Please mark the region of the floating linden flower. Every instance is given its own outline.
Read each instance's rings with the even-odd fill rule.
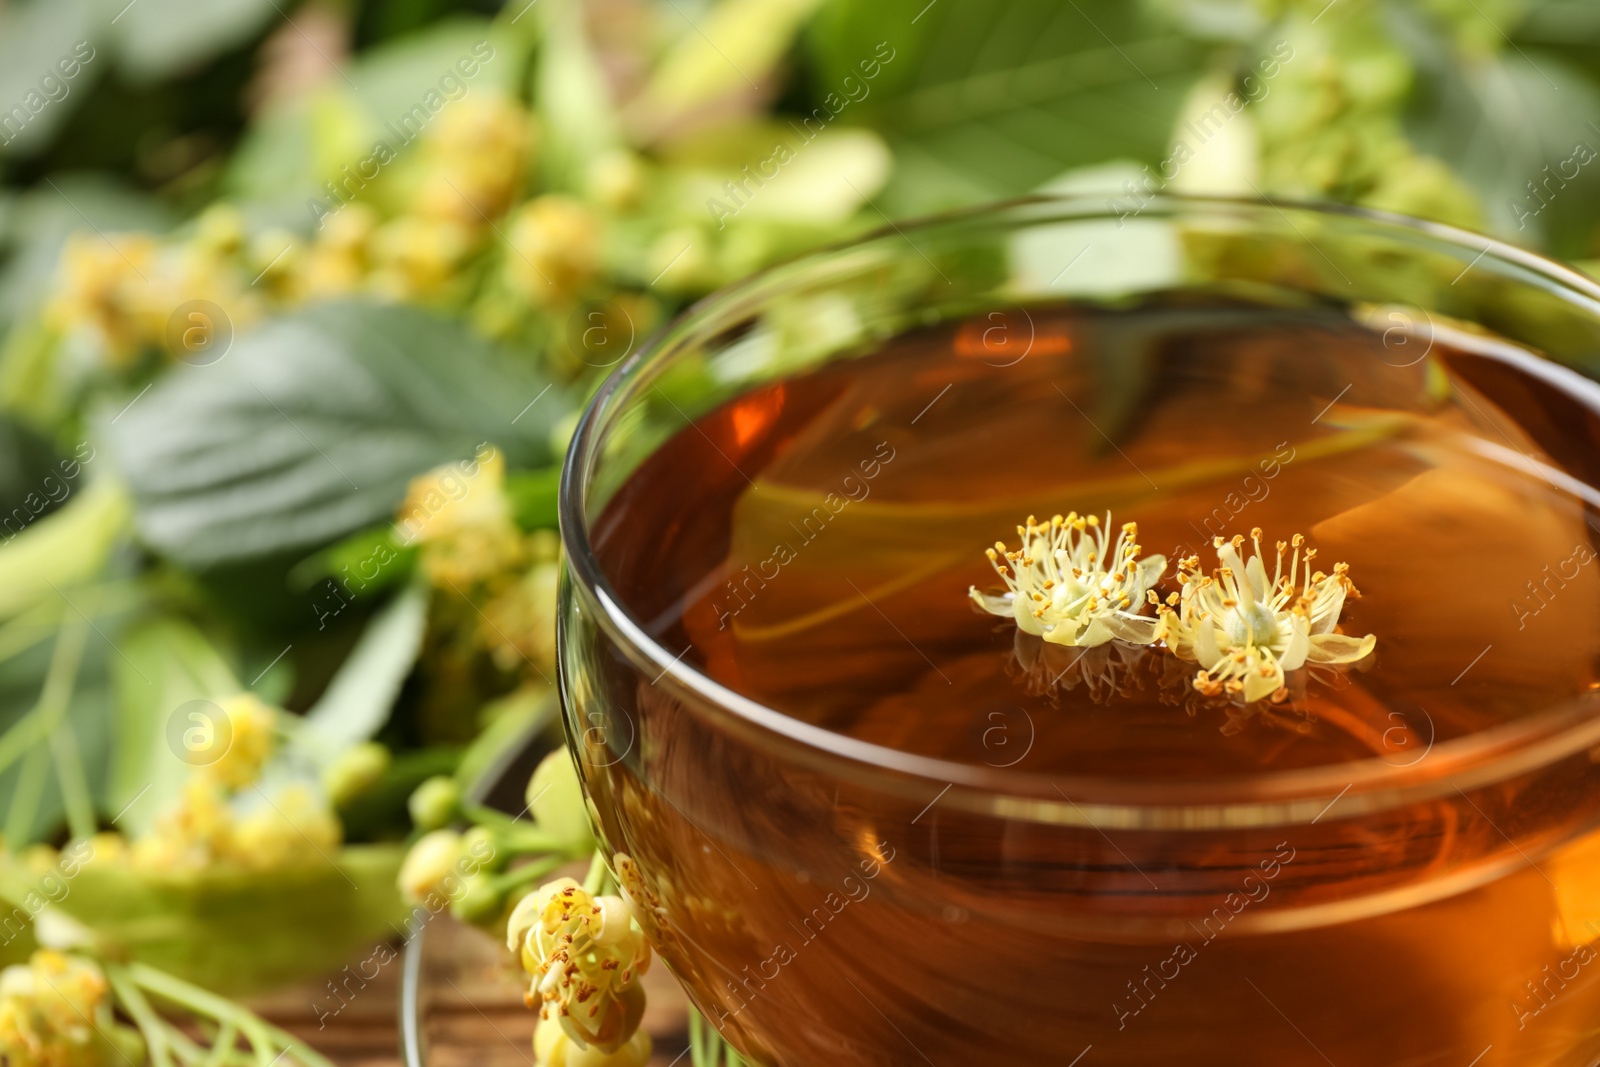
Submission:
[[[1010,552],[999,542],[985,553],[1009,590],[1001,594],[983,594],[973,587],[968,593],[977,605],[993,615],[1013,617],[1020,629],[1053,644],[1089,649],[1116,638],[1139,645],[1155,641],[1159,620],[1141,615],[1147,593],[1165,570],[1166,558],[1158,554],[1140,559],[1136,523],[1125,523],[1114,545],[1108,550],[1109,512],[1103,526],[1096,515],[1079,516],[1075,512],[1040,524],[1032,516],[1018,530],[1022,547]]]
[[[1304,536],[1295,534],[1288,573],[1282,569],[1289,544],[1278,541],[1275,568],[1270,580],[1263,561],[1259,527],[1250,533],[1255,552],[1246,564],[1239,552],[1246,538],[1237,535],[1231,542],[1215,538],[1220,565],[1213,575],[1203,575],[1194,556],[1179,562],[1181,594],[1172,594],[1162,607],[1159,637],[1179,656],[1198,662],[1203,669],[1194,680],[1195,688],[1211,696],[1225,692],[1249,702],[1268,697],[1280,702],[1287,694],[1285,674],[1306,664],[1346,664],[1367,657],[1377,642],[1373,635],[1357,638],[1333,632],[1347,597],[1360,596],[1348,576],[1348,564],[1336,564],[1332,575],[1311,571],[1316,549],[1302,549]],[[1153,592],[1149,601],[1159,603]]]

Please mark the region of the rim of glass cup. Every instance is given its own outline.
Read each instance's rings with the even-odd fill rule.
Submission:
[[[1378,756],[1336,764],[1194,781],[1038,773],[917,755],[840,734],[791,717],[715,681],[654,640],[622,605],[591,551],[587,493],[608,421],[636,384],[683,351],[757,310],[766,299],[842,254],[885,240],[911,241],[915,234],[987,220],[1012,220],[1014,228],[1051,222],[1085,222],[1118,217],[1101,195],[1024,197],[886,225],[764,269],[691,304],[618,365],[584,407],[562,466],[558,510],[568,581],[593,605],[596,622],[637,666],[694,694],[693,714],[708,713],[789,761],[858,780],[867,775],[882,790],[916,797],[960,791],[994,814],[1020,819],[1081,825],[1189,828],[1313,823],[1343,798],[1343,814],[1378,811],[1491,784],[1600,745],[1600,720],[1581,702],[1569,702],[1484,731],[1428,746],[1423,759],[1392,763]],[[1143,202],[1140,218],[1172,218],[1204,211],[1250,219],[1276,218],[1297,230],[1290,213],[1351,222],[1460,255],[1474,265],[1486,260],[1518,268],[1525,278],[1587,303],[1588,312],[1600,320],[1600,284],[1558,262],[1466,229],[1368,208],[1287,200],[1160,194]]]

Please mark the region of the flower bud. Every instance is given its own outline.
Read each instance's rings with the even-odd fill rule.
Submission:
[[[526,795],[529,810],[541,829],[577,850],[587,849],[592,837],[581,787],[572,758],[565,749],[558,749],[545,756],[529,780]]]
[[[637,206],[645,190],[645,177],[643,168],[637,156],[625,150],[615,150],[603,154],[590,165],[587,176],[590,195],[598,202],[615,211],[626,211]]]
[[[403,861],[397,880],[402,893],[408,900],[419,901],[430,895],[454,875],[462,852],[462,836],[452,830],[440,829],[424,835],[413,845]]]
[[[242,214],[232,205],[218,203],[210,206],[201,213],[197,220],[193,241],[200,249],[220,255],[233,255],[243,247],[245,240],[245,226]]]
[[[650,1036],[643,1030],[636,1031],[629,1040],[614,1052],[607,1052],[595,1045],[581,1046],[563,1029],[557,1017],[542,1017],[535,1030],[534,1049],[539,1067],[646,1067],[653,1051]]]
[[[434,830],[445,825],[457,816],[461,792],[454,780],[446,776],[435,776],[423,782],[411,795],[408,802],[408,809],[414,824],[421,830]]]
[[[519,210],[512,222],[509,237],[511,252],[505,262],[511,281],[527,295],[541,304],[561,304],[582,291],[592,279],[599,265],[601,238],[599,223],[587,206],[570,197],[553,194],[532,199]]]
[[[464,879],[461,892],[451,903],[450,909],[453,916],[460,921],[476,924],[482,924],[497,918],[501,912],[503,904],[503,895],[494,885],[492,877],[487,873],[481,871]]]
[[[277,712],[251,692],[241,692],[221,702],[221,709],[227,718],[227,737],[217,739],[227,746],[216,758],[202,767],[202,773],[229,789],[236,790],[246,788],[257,781],[274,748]]]
[[[391,763],[389,748],[377,742],[365,742],[341,754],[324,772],[324,788],[333,804],[338,807],[343,807],[369,792],[381,779]]]
[[[479,825],[470,827],[463,835],[462,842],[463,857],[475,865],[474,869],[500,870],[504,866],[505,857],[498,847],[494,834],[488,827]]]

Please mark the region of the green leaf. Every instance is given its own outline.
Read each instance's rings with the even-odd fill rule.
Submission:
[[[393,515],[411,478],[439,464],[471,456],[483,441],[502,447],[511,466],[538,466],[550,463],[549,428],[567,405],[559,395],[528,406],[550,384],[455,323],[416,308],[336,302],[267,325],[236,343],[232,352],[211,367],[179,367],[105,431],[135,496],[137,529],[151,547],[187,566],[202,569],[285,552],[311,550]]]
[[[122,11],[113,24],[119,64],[135,81],[147,82],[169,77],[251,40],[270,20],[283,17],[276,0],[139,0]]]
[[[440,79],[448,74],[465,84],[467,94],[511,92],[521,73],[521,52],[513,37],[493,27],[489,20],[473,17],[457,16],[365,51],[349,72],[356,96],[364,110],[379,124],[398,120],[429,92],[446,93]],[[462,59],[477,59],[477,73],[464,79],[455,64]]]
[[[1418,148],[1443,160],[1482,195],[1491,229],[1523,244],[1543,246],[1560,255],[1587,255],[1600,224],[1600,163],[1581,161],[1600,150],[1600,130],[1590,120],[1600,115],[1600,85],[1559,59],[1532,49],[1508,50],[1494,55],[1463,55],[1419,23],[1401,22],[1418,68],[1419,90],[1408,118],[1408,132]],[[1580,143],[1587,151],[1574,156]]]
[[[400,924],[406,913],[395,884],[404,849],[390,844],[342,847],[329,862],[258,872],[231,866],[188,872],[139,872],[112,858],[89,860],[72,879],[70,893],[55,906],[89,927],[99,944],[115,957],[146,963],[227,996],[257,992],[319,976],[349,962],[376,943],[406,933]],[[0,894],[22,894],[31,889],[37,878],[13,858],[0,854]],[[326,1011],[338,1008],[338,1002],[329,995]]]
[[[815,71],[811,95],[822,121],[870,124],[888,136],[897,160],[897,175],[884,197],[893,210],[923,210],[955,201],[985,199],[1025,193],[1066,170],[1121,157],[1155,163],[1165,150],[1175,117],[1201,67],[1202,50],[1151,4],[1121,0],[1081,0],[1063,5],[1050,0],[1003,0],[983,5],[896,0],[874,5],[832,0],[814,22],[807,40]]]
[[[38,519],[0,547],[0,620],[10,618],[99,574],[126,530],[129,503],[124,489],[107,477],[75,493],[62,507]]]
[[[584,191],[589,166],[606,152],[622,143],[606,80],[585,36],[581,5],[561,0],[545,0],[539,10],[545,38],[536,75],[536,96],[547,142],[544,151],[546,169],[565,189]]]
[[[531,530],[544,528],[555,529],[558,522],[558,499],[561,470],[558,465],[536,471],[518,472],[508,475],[505,484],[505,492],[510,500],[515,521],[522,530]]]
[[[27,122],[16,119],[0,138],[0,156],[34,154],[48,146],[52,135],[89,93],[109,59],[94,47],[103,34],[93,0],[33,0],[0,7],[0,106],[9,118],[17,113],[12,109],[21,106]],[[71,80],[62,78],[56,63],[63,58],[78,63],[79,70]],[[40,81],[52,75],[56,86],[53,99]],[[73,50],[81,41],[87,46],[77,55]]]
[[[337,177],[345,165],[356,171],[380,138],[405,160],[416,148],[405,131],[393,132],[420,105],[427,114],[429,93],[443,103],[428,124],[448,113],[462,95],[512,93],[523,72],[523,54],[515,34],[501,31],[482,18],[456,17],[368,49],[349,63],[342,77],[313,92],[271,106],[254,122],[229,164],[225,185],[235,196],[280,206],[313,197],[327,198],[321,183]],[[475,74],[464,77],[457,64],[465,59]]]
[[[57,468],[58,458],[50,442],[13,416],[0,412],[0,541],[19,531],[38,517],[53,511],[63,488],[70,492],[71,483],[62,479],[63,469]]]
[[[427,618],[428,588],[420,583],[413,583],[372,618],[357,644],[333,678],[327,690],[306,715],[303,734],[298,740],[318,762],[325,762],[359,742],[373,737],[384,723],[421,647]]]
[[[289,585],[297,591],[309,591],[317,582],[336,579],[344,589],[357,597],[371,596],[409,579],[414,572],[417,548],[400,543],[393,522],[387,522],[357,532],[297,563],[288,573]],[[377,569],[370,577],[366,569],[371,565]],[[354,588],[349,584],[353,581],[358,585]]]
[[[481,716],[485,721],[482,731],[467,748],[455,770],[454,776],[464,795],[475,801],[482,801],[498,784],[509,768],[524,758],[531,739],[551,725],[559,711],[552,690],[540,683],[516,690],[485,707]]]

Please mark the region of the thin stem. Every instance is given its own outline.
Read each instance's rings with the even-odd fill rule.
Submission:
[[[707,1064],[704,1046],[704,1021],[699,1012],[691,1005],[689,1011],[688,1025],[691,1062],[691,1067],[711,1067]]]
[[[190,1067],[202,1067],[210,1058],[210,1050],[203,1048],[175,1026],[163,1020],[167,1033],[167,1037],[173,1051],[177,1057]]]
[[[0,774],[31,750],[36,744],[48,735],[48,724],[37,707],[18,719],[0,735]]]
[[[306,1044],[300,1041],[287,1032],[269,1024],[264,1024],[268,1034],[277,1041],[278,1045],[286,1050],[306,1067],[336,1067],[331,1061]]]
[[[332,1063],[313,1049],[234,1002],[144,964],[131,962],[125,970],[132,981],[144,989],[189,1010],[215,1018],[220,1022],[234,1021],[247,1037],[254,1049],[257,1062],[263,1067],[269,1067],[273,1061],[272,1048],[279,1048],[288,1052],[307,1067],[335,1067]]]
[[[49,753],[44,747],[37,745],[28,752],[20,769],[4,824],[4,837],[7,843],[13,846],[29,843],[34,839],[34,825],[38,810],[48,779]]]
[[[60,599],[50,598],[19,614],[0,626],[0,662],[27,651],[59,629],[64,618],[78,612],[78,607],[70,607]],[[91,618],[107,616],[123,610],[139,601],[143,594],[137,582],[121,581],[81,587],[85,602],[80,605],[83,614]]]
[[[81,618],[60,628],[39,698],[34,707],[0,735],[0,773],[28,753],[54,729],[64,715],[71,699],[88,632],[88,623]],[[12,819],[7,819],[7,837],[15,844],[22,839],[11,834]]]
[[[125,1011],[138,1027],[146,1042],[152,1067],[173,1067],[167,1028],[138,987],[120,968],[107,965],[105,971],[109,982]]]
[[[236,1020],[230,1018],[222,1021],[221,1029],[212,1041],[212,1047],[202,1067],[222,1067],[236,1049],[239,1032],[239,1028]]]
[[[514,829],[508,830],[495,829],[496,843],[505,847],[515,855],[559,855],[569,859],[575,858],[571,844],[557,839],[546,833],[529,826],[520,826]]]
[[[558,868],[567,862],[563,856],[547,856],[512,869],[501,874],[492,879],[491,884],[497,893],[504,894],[536,880]]]
[[[514,818],[494,809],[479,804],[465,804],[461,810],[474,822],[489,828],[494,832],[497,844],[502,844],[516,851],[531,853],[559,853],[569,856],[572,850],[569,843],[557,838],[526,821]]]
[[[67,610],[65,606],[54,600],[46,600],[0,626],[0,662],[26,651],[47,638],[59,625]]]
[[[50,736],[50,745],[55,764],[57,781],[72,838],[81,841],[92,837],[97,829],[92,794],[88,784],[80,750],[75,733],[70,722],[62,721]]]

